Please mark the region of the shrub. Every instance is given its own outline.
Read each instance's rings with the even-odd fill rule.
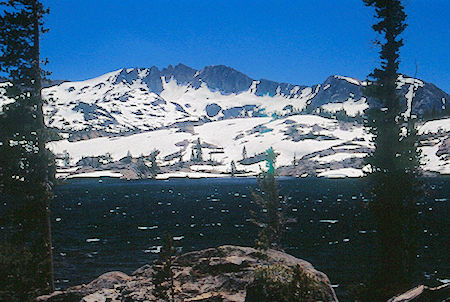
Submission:
[[[302,302],[327,301],[327,294],[321,283],[313,276],[304,270],[298,265],[294,267],[283,265],[272,265],[270,266],[263,266],[255,270],[255,274],[254,281],[247,287],[246,302],[271,302],[275,301],[282,302]]]

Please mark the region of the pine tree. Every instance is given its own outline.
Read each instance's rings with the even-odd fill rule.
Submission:
[[[183,152],[181,149],[179,152],[179,161],[178,163],[180,168],[182,168],[184,163],[183,162]]]
[[[244,161],[247,157],[247,151],[245,146],[244,145],[242,152],[242,158]]]
[[[384,301],[389,297],[409,287],[413,276],[417,245],[417,230],[415,201],[419,193],[418,177],[419,155],[417,148],[417,133],[415,127],[415,120],[410,117],[402,118],[400,98],[396,90],[396,81],[398,77],[399,55],[399,50],[404,41],[399,37],[406,27],[404,8],[400,0],[364,0],[365,4],[376,9],[376,18],[380,21],[373,25],[373,29],[383,36],[383,41],[376,41],[380,48],[381,68],[376,68],[370,76],[373,80],[366,90],[366,95],[376,100],[379,106],[374,106],[367,111],[366,125],[373,137],[374,150],[367,160],[371,167],[372,172],[369,176],[372,186],[372,200],[370,204],[371,212],[375,219],[378,241],[378,264],[372,286],[375,289],[372,294],[374,301]]]
[[[150,166],[150,170],[153,174],[153,176],[154,176],[160,172],[160,169],[157,162],[157,157],[160,153],[160,151],[159,150],[155,150],[151,152],[149,156]]]
[[[105,163],[108,164],[113,162],[113,159],[111,153],[107,152],[104,156]]]
[[[164,301],[169,301],[174,302],[175,300],[174,274],[173,270],[174,262],[176,254],[176,249],[173,244],[173,238],[166,233],[164,240],[165,240],[161,249],[153,277],[154,288],[153,295],[157,298],[161,299]]]
[[[70,154],[66,151],[68,150],[64,150],[63,153],[63,163],[64,167],[69,167],[70,165]]]
[[[234,161],[235,160],[231,161],[231,175],[233,178],[236,173],[236,166]]]
[[[191,160],[192,162],[196,160],[195,159],[194,149],[191,149]]]
[[[259,194],[251,190],[251,194],[255,202],[261,209],[260,213],[254,213],[255,218],[253,222],[262,227],[256,243],[257,247],[265,249],[269,248],[280,249],[280,240],[282,235],[283,217],[279,197],[278,186],[275,173],[275,167],[276,155],[272,147],[266,150],[266,163],[267,171],[262,171],[258,177],[258,185],[261,193]]]
[[[1,249],[11,247],[18,252],[9,259],[29,255],[21,261],[17,261],[18,265],[8,267],[13,270],[0,276],[0,287],[12,289],[1,292],[0,300],[15,301],[27,301],[40,294],[47,293],[53,290],[53,273],[49,205],[52,196],[51,188],[55,170],[53,157],[45,145],[48,140],[48,132],[45,127],[42,106],[41,89],[42,77],[48,74],[41,69],[40,50],[39,42],[40,34],[47,31],[43,26],[43,16],[49,12],[38,0],[9,0],[0,2],[4,10],[0,14],[0,72],[5,73],[11,85],[6,89],[6,95],[15,101],[3,107],[0,119],[0,201],[8,205],[9,213],[3,218],[8,226],[2,234],[4,238]],[[8,266],[9,261],[2,258],[0,270],[5,272],[3,265]]]
[[[203,161],[203,156],[201,142],[199,137],[196,144],[196,149],[195,160],[200,162]]]

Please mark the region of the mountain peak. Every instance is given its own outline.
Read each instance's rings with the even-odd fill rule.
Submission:
[[[194,69],[188,66],[181,63],[178,63],[174,68],[171,64],[166,68],[162,68],[161,74],[165,79],[166,83],[167,82],[172,78],[180,85],[184,85],[189,83],[193,78],[197,70]]]
[[[193,82],[192,86],[197,89],[204,83],[212,90],[217,90],[224,94],[240,93],[249,89],[253,81],[250,77],[230,67],[223,65],[212,65],[205,67],[197,73]]]

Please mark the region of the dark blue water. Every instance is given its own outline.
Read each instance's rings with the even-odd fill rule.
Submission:
[[[249,220],[252,216],[249,211],[257,209],[250,196],[250,189],[257,188],[255,179],[177,179],[166,181],[125,181],[104,179],[101,184],[96,180],[73,180],[56,188],[56,197],[52,205],[53,238],[57,287],[64,288],[68,286],[88,282],[106,271],[118,270],[129,273],[157,257],[156,251],[161,242],[160,238],[167,232],[178,239],[176,242],[184,252],[226,244],[252,246],[258,230]],[[339,293],[345,293],[347,286],[359,282],[370,276],[375,263],[375,234],[367,206],[364,179],[279,179],[280,198],[286,201],[289,216],[297,219],[296,223],[288,226],[283,242],[286,252],[311,262],[315,267],[328,275]],[[426,179],[426,196],[419,204],[422,241],[418,257],[419,263],[419,278],[421,282],[435,283],[439,279],[448,278],[450,274],[449,255],[445,248],[448,244],[449,178]]]

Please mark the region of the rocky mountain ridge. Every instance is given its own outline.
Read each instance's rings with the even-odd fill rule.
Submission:
[[[353,177],[364,176],[363,159],[371,150],[370,136],[361,124],[361,114],[373,103],[362,95],[367,82],[343,76],[330,76],[324,83],[308,87],[265,80],[255,80],[236,70],[222,65],[206,67],[199,70],[181,64],[161,69],[156,67],[123,69],[89,80],[77,82],[65,82],[43,89],[46,124],[63,138],[49,143],[49,147],[57,156],[58,176],[62,178],[110,176],[129,179],[144,178],[252,176],[260,172],[265,150],[272,147],[276,150],[280,175],[296,176]],[[420,147],[423,153],[423,170],[431,173],[450,174],[449,147],[450,119],[441,116],[447,114],[447,94],[431,84],[401,75],[398,80],[398,90],[404,102],[403,116],[419,115],[423,117],[430,112],[440,118],[424,123],[419,120],[418,127],[422,137]],[[12,102],[4,97],[5,83],[0,83],[0,105]],[[159,154],[150,162],[149,155]],[[200,149],[202,157],[195,156]],[[120,161],[125,158],[131,158],[128,162]],[[108,157],[108,162],[101,161]]]
[[[281,83],[263,79],[255,80],[232,68],[222,65],[210,66],[197,70],[182,64],[161,69],[156,67],[123,69],[89,80],[78,82],[64,82],[43,90],[43,96],[46,101],[45,112],[48,126],[64,132],[95,131],[110,134],[154,130],[180,123],[204,122],[243,117],[281,116],[300,113],[325,114],[332,115],[339,111],[350,117],[359,115],[374,102],[365,98],[363,92],[366,82],[344,76],[330,76],[321,84],[310,86]],[[446,102],[450,96],[432,84],[400,75],[398,83],[399,94],[403,97],[404,115],[443,115],[449,112]]]

